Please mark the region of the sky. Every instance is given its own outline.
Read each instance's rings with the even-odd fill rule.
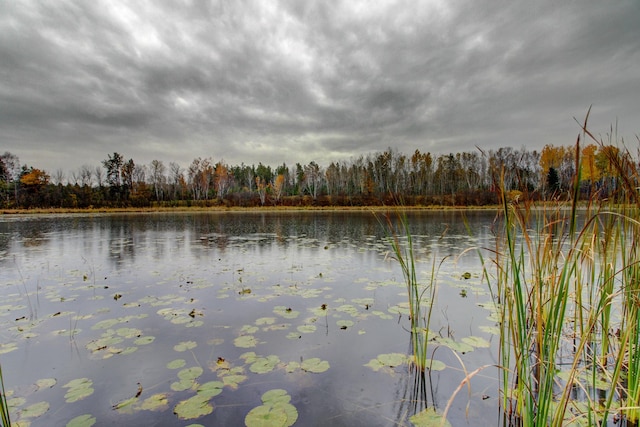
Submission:
[[[0,154],[8,151],[18,156],[21,163],[50,172],[78,170],[82,165],[98,166],[115,151],[139,165],[159,160],[188,166],[198,156],[233,165],[262,163],[271,166],[316,163],[323,166],[392,148],[407,155],[419,151],[443,154],[508,147],[539,150],[546,145],[572,145],[591,105],[590,130],[606,138],[613,125],[628,144],[640,145],[636,136],[640,134],[640,2],[636,0],[526,1],[485,0],[329,1],[130,1],[126,0],[50,1],[0,0]]]

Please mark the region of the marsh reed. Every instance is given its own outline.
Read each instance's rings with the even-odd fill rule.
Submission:
[[[428,345],[430,338],[430,324],[436,293],[436,281],[437,265],[434,257],[431,267],[430,278],[421,284],[416,272],[417,255],[414,246],[413,238],[409,228],[409,222],[405,213],[399,211],[394,218],[389,212],[384,217],[384,227],[387,232],[393,256],[398,262],[402,271],[407,291],[411,329],[411,341],[414,366],[422,372],[429,368]]]
[[[9,410],[6,398],[1,364],[0,366],[0,419],[2,427],[10,427],[11,424]]]
[[[607,161],[624,176],[614,198],[599,199],[597,192],[590,200],[580,201],[580,137],[596,140],[587,129],[585,121],[576,144],[575,174],[571,191],[564,198],[536,206],[528,202],[511,202],[502,190],[501,226],[491,260],[484,260],[485,276],[500,314],[500,378],[501,400],[506,425],[521,426],[607,425],[620,418],[629,425],[637,425],[640,415],[640,247],[640,222],[636,219],[638,211],[637,189],[640,178],[635,167],[619,158],[619,152]]]

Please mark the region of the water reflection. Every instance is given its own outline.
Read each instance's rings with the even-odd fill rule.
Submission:
[[[214,402],[222,408],[200,423],[206,425],[223,419],[240,421],[266,390],[277,387],[287,389],[300,413],[301,425],[331,417],[332,425],[376,425],[382,416],[408,426],[407,417],[438,404],[459,383],[443,385],[440,375],[430,377],[410,369],[398,369],[394,376],[372,371],[364,364],[383,353],[406,351],[408,335],[406,318],[389,310],[406,300],[397,263],[387,257],[386,230],[371,212],[197,213],[169,214],[74,215],[65,217],[0,217],[0,266],[17,265],[24,274],[24,288],[41,301],[38,308],[42,322],[36,339],[23,339],[13,328],[7,336],[21,346],[3,359],[11,368],[9,382],[25,381],[25,388],[40,378],[56,376],[61,384],[84,375],[94,380],[101,395],[81,403],[95,410],[100,422],[117,415],[106,401],[129,396],[137,381],[156,385],[163,392],[176,377],[176,372],[168,372],[165,364],[179,357],[204,366],[221,356],[244,370],[249,378],[238,391],[225,390]],[[461,212],[411,212],[408,219],[423,270],[427,270],[433,257],[455,256],[477,241],[469,237]],[[140,314],[148,316],[113,326],[138,328],[144,336],[155,336],[154,342],[130,355],[94,360],[103,353],[88,350],[86,344],[107,331],[93,328],[100,322]],[[278,356],[284,363],[315,357],[331,362],[331,368],[323,375],[277,371],[269,376],[254,375],[239,357],[247,351]],[[451,313],[454,318],[434,327],[469,332],[471,318],[484,318],[488,314],[476,306],[472,293],[462,301],[458,289],[442,287],[440,313]],[[16,294],[15,284],[21,282],[16,268],[0,268],[0,292]],[[468,213],[478,236],[487,235],[492,212]],[[234,343],[245,327],[256,328],[256,348],[237,348]],[[28,308],[26,301],[0,320],[10,327]],[[173,346],[188,339],[199,343],[189,354],[177,354]],[[76,326],[80,331],[70,360],[68,330]],[[63,408],[53,405],[48,417],[65,415],[75,407],[62,403]],[[285,318],[274,309],[277,305],[301,312],[297,318]],[[135,426],[149,414],[137,414],[121,423]],[[189,395],[171,394],[172,406]],[[65,425],[48,419],[32,425]],[[158,314],[162,308],[174,312],[173,318]],[[208,370],[201,381],[217,379]],[[51,391],[60,400],[60,385]],[[75,314],[91,316],[74,322]],[[345,330],[338,321],[350,321]],[[274,319],[271,330],[265,319]],[[199,320],[202,326],[186,327]],[[452,280],[446,270],[443,281]],[[304,332],[311,324],[316,332]],[[203,315],[189,316],[194,309]],[[327,310],[317,314],[323,304]]]

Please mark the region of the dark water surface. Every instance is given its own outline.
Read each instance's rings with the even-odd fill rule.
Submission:
[[[96,421],[94,425],[241,426],[251,410],[262,405],[261,396],[271,389],[285,389],[298,416],[295,426],[373,426],[412,425],[408,418],[428,406],[442,412],[467,371],[497,362],[497,348],[487,289],[482,283],[480,262],[475,250],[458,257],[470,246],[492,247],[493,212],[466,212],[472,238],[459,212],[425,212],[408,214],[419,258],[419,276],[427,282],[434,258],[439,265],[437,303],[431,327],[442,339],[432,344],[433,358],[447,366],[420,378],[406,364],[373,370],[369,362],[386,353],[410,354],[409,320],[406,314],[407,297],[401,271],[388,252],[384,228],[370,212],[116,214],[112,215],[4,216],[0,220],[0,359],[14,419],[36,426],[63,426],[79,415]],[[488,367],[455,397],[447,418],[453,425],[494,426],[498,421],[497,371]],[[202,384],[220,380],[218,394],[203,401],[205,415],[187,415],[184,402],[198,394]],[[84,382],[84,393],[73,387]]]

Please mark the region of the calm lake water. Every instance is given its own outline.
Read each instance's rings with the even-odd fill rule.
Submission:
[[[31,426],[64,426],[71,421],[86,425],[153,425],[164,426],[211,425],[240,426],[263,410],[280,417],[281,408],[262,396],[273,389],[289,402],[286,411],[297,426],[411,426],[410,417],[428,406],[442,412],[467,371],[499,361],[488,288],[482,283],[480,259],[472,247],[492,247],[494,212],[465,212],[472,233],[471,237],[460,212],[413,212],[408,215],[418,255],[420,278],[428,282],[434,258],[438,267],[438,294],[431,327],[440,336],[431,346],[438,367],[421,378],[397,358],[411,353],[406,291],[401,270],[390,254],[384,228],[371,212],[214,213],[182,213],[31,216],[0,216],[0,360],[14,421],[29,422]],[[495,426],[499,421],[497,371],[488,367],[457,394],[447,416],[452,425]]]

